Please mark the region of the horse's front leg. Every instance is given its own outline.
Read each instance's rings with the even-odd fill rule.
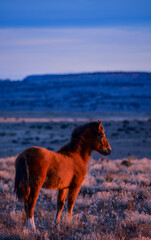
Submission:
[[[56,214],[54,218],[54,222],[57,223],[55,222],[59,223],[61,214],[64,206],[65,205],[65,201],[68,191],[68,189],[60,189],[58,193],[57,202],[57,210]]]
[[[68,211],[70,219],[72,220],[72,214],[75,201],[76,198],[81,186],[81,184],[75,187],[71,187],[69,190],[68,199]]]

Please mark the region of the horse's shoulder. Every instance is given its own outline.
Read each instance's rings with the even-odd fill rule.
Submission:
[[[87,166],[83,160],[79,155],[76,155],[73,157],[74,167],[76,171],[77,172],[83,174],[81,175],[85,175],[87,172]]]

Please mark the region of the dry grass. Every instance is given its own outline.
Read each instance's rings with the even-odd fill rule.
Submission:
[[[89,164],[87,177],[84,182],[82,187],[76,200],[73,216],[73,224],[70,223],[67,216],[67,208],[63,212],[60,227],[53,227],[52,224],[54,214],[56,207],[56,191],[51,191],[41,190],[35,210],[35,221],[37,228],[37,234],[28,231],[24,226],[25,216],[22,204],[17,201],[13,192],[14,178],[14,165],[15,157],[0,159],[0,239],[57,239],[81,239],[85,240],[96,239],[117,239],[121,239],[125,240],[134,239],[140,239],[144,240],[151,239],[151,160],[145,158],[140,160],[134,158],[110,161],[112,160],[100,159],[96,161],[92,159]],[[130,161],[131,164],[122,164],[123,161]]]

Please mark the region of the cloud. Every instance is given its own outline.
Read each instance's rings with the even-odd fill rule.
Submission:
[[[41,28],[37,29],[31,28],[12,28],[10,29],[0,29],[0,33],[1,37],[0,42],[0,78],[7,78],[20,79],[30,74],[61,73],[81,72],[102,71],[116,71],[120,70],[127,71],[151,71],[150,63],[151,61],[151,33],[150,29],[126,28],[60,28]]]

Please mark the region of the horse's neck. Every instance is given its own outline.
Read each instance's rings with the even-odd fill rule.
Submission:
[[[81,143],[75,145],[72,141],[70,142],[61,148],[58,152],[59,153],[64,154],[69,156],[78,155],[82,158],[83,161],[87,164],[90,158],[92,151],[89,144],[85,143],[85,141]]]
[[[85,163],[88,164],[91,154],[92,153],[84,152],[86,153],[82,154],[82,158]]]
[[[83,143],[83,145],[80,145],[78,149],[78,153],[85,163],[87,164],[90,158],[92,151],[87,145]]]
[[[82,141],[81,140],[77,146],[76,152],[79,156],[80,154],[80,156],[86,164],[87,164],[90,158],[92,151],[91,144],[92,146],[91,141],[89,144],[89,141],[85,142],[87,141],[83,140]]]

